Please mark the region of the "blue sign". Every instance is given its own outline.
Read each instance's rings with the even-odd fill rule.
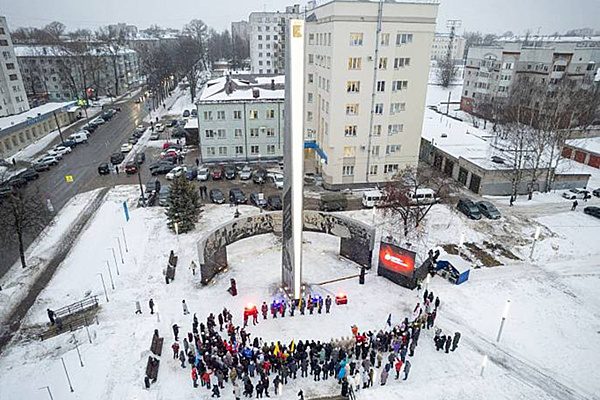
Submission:
[[[126,221],[129,221],[129,214],[128,207],[126,201],[123,201],[123,207]]]

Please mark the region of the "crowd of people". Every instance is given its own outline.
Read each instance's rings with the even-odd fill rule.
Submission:
[[[308,377],[314,382],[333,379],[340,385],[340,395],[354,399],[357,391],[364,390],[375,385],[386,385],[391,374],[397,379],[408,379],[422,329],[436,329],[435,344],[443,343],[454,351],[460,339],[460,333],[456,333],[454,337],[443,335],[433,326],[441,300],[426,290],[423,297],[423,303],[417,303],[412,315],[393,327],[388,317],[388,329],[376,331],[360,331],[356,325],[351,327],[352,336],[326,342],[311,340],[293,340],[289,343],[267,342],[258,337],[252,337],[246,330],[247,318],[245,313],[245,326],[235,326],[231,312],[225,308],[216,316],[212,313],[201,323],[194,313],[191,329],[183,339],[180,346],[179,325],[173,325],[174,342],[172,346],[174,360],[178,361],[182,369],[190,368],[190,377],[194,388],[199,387],[211,392],[211,397],[219,397],[228,384],[236,399],[247,398],[261,398],[279,394],[290,381]],[[288,307],[292,317],[297,308],[302,314],[310,307],[310,313],[321,312],[324,304],[326,313],[330,312],[331,298],[318,296],[304,301],[273,301],[270,308],[265,301],[261,307],[262,318],[266,320],[270,311],[272,318],[284,317]],[[301,389],[297,396],[304,400],[304,394]],[[319,297],[323,305],[319,305]],[[257,319],[254,312],[253,319]]]

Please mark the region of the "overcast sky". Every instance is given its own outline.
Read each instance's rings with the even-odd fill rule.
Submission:
[[[125,22],[144,28],[155,23],[161,26],[179,28],[190,20],[196,18],[202,19],[209,25],[218,29],[230,28],[230,21],[246,19],[251,11],[280,10],[295,1],[281,0],[0,0],[0,15],[6,16],[11,29],[21,26],[42,26],[54,20],[63,22],[69,29],[82,28],[92,28],[118,22]],[[550,33],[581,27],[590,27],[600,31],[600,0],[441,0],[438,18],[438,31],[444,31],[447,19],[462,19],[462,30],[501,33],[510,30],[516,33],[522,33],[529,29],[533,32]],[[304,5],[305,1],[299,3]]]

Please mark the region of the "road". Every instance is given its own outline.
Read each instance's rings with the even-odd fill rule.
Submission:
[[[97,167],[100,162],[108,162],[111,154],[120,150],[121,144],[127,141],[136,127],[148,112],[143,104],[137,104],[131,99],[118,104],[122,111],[118,113],[108,122],[100,126],[90,137],[87,144],[81,144],[76,147],[71,154],[67,154],[59,164],[48,171],[41,172],[39,178],[24,190],[31,191],[38,190],[43,198],[50,200],[56,212],[62,208],[73,196],[99,187],[110,186],[118,184],[135,182],[132,177],[128,177],[124,174],[101,176],[97,174]],[[18,258],[18,250],[16,246],[3,244],[3,255],[7,256],[0,258],[0,277],[4,275]],[[33,232],[25,238],[27,246],[31,243],[43,228],[40,228],[38,232]],[[83,122],[63,132],[64,137],[78,130]],[[65,175],[71,175],[74,182],[66,182]]]

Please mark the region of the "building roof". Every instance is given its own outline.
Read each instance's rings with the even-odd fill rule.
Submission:
[[[46,56],[64,57],[72,55],[68,51],[63,48],[58,46],[42,45],[15,45],[14,49],[16,57],[39,57]],[[91,55],[104,56],[112,55],[107,46],[103,46],[101,47],[95,47],[90,52]],[[116,53],[120,55],[137,53],[133,50],[128,48],[120,48]]]
[[[600,137],[591,137],[593,138],[588,138],[570,139],[566,141],[566,145],[578,149],[591,153],[598,155],[600,155]]]
[[[13,127],[17,127],[20,125],[35,122],[37,118],[43,117],[55,111],[65,111],[76,103],[75,101],[68,101],[70,102],[51,103],[47,103],[38,107],[33,108],[25,112],[15,115],[0,118],[0,136],[4,130],[5,131]]]
[[[222,102],[235,101],[283,101],[285,94],[284,86],[285,80],[285,76],[281,75],[269,76],[243,75],[234,75],[232,76],[225,76],[210,80],[204,85],[202,92],[199,97],[198,103]],[[258,90],[258,97],[254,97],[254,90]],[[272,87],[272,80],[274,84],[274,90]]]

